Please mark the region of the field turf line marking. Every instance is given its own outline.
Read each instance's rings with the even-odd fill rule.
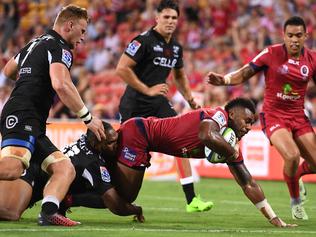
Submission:
[[[50,228],[38,227],[40,228],[20,229],[0,229],[0,232],[88,232],[86,231],[93,232],[102,232],[111,231],[115,232],[122,231],[126,231],[149,232],[166,232],[199,233],[273,233],[275,234],[280,233],[312,234],[316,234],[316,231],[300,230],[296,230],[292,228],[287,229],[263,230],[258,230],[236,229],[173,229],[139,228],[75,228],[77,227],[67,228],[62,227],[56,228]]]

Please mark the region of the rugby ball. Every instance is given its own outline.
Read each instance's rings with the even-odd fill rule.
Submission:
[[[220,133],[223,137],[227,143],[228,143],[232,146],[235,147],[235,146],[237,142],[237,138],[235,133],[231,128],[227,127],[223,127],[220,131]],[[205,154],[208,161],[212,163],[225,163],[226,161],[226,157],[223,157],[211,150],[207,147],[205,145]]]

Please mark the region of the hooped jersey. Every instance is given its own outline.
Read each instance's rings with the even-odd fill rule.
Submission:
[[[151,29],[134,38],[129,44],[125,50],[125,54],[137,63],[133,70],[139,79],[141,81],[145,84],[150,87],[157,84],[165,83],[172,68],[183,68],[183,56],[182,47],[175,39],[171,38],[170,42],[166,42],[164,38],[158,32],[153,29]],[[122,104],[131,103],[132,100],[150,101],[155,100],[155,97],[150,97],[138,92],[128,85],[124,94]]]
[[[50,64],[55,63],[63,63],[69,71],[73,62],[73,56],[70,47],[64,39],[54,30],[49,30],[46,34],[34,39],[27,44],[14,58],[18,65],[18,78],[10,97],[4,109],[6,113],[10,113],[18,111],[27,111],[32,117],[40,120],[45,125],[55,94],[56,94],[52,87],[49,71]]]
[[[310,79],[316,79],[316,53],[304,47],[302,50],[300,58],[296,59],[292,58],[288,53],[284,44],[276,44],[278,45],[273,45],[265,49],[260,53],[250,62],[250,66],[257,71],[264,71],[265,81],[265,89],[263,109],[264,112],[276,112],[286,114],[294,114],[298,112],[303,112],[304,108],[304,101],[307,85]]]

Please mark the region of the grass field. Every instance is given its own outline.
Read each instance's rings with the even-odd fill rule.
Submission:
[[[310,217],[310,221],[292,221],[290,217],[289,202],[286,186],[283,182],[271,182],[263,181],[259,182],[263,188],[268,199],[279,216],[283,218],[286,222],[297,223],[299,227],[288,229],[272,227],[246,198],[233,180],[215,179],[202,179],[196,186],[196,190],[205,199],[211,200],[216,204],[210,212],[187,214],[184,208],[184,197],[180,185],[175,182],[161,182],[145,181],[139,197],[136,202],[143,207],[146,222],[142,224],[133,222],[131,217],[121,217],[112,215],[109,211],[83,208],[73,208],[69,217],[82,222],[81,226],[70,228],[52,226],[48,227],[39,227],[36,223],[36,217],[39,211],[39,205],[27,211],[20,222],[0,222],[0,236],[9,237],[13,236],[26,237],[64,236],[87,237],[102,236],[107,237],[111,236],[126,237],[135,236],[152,237],[161,236],[165,237],[218,236],[292,236],[316,236],[316,184],[306,184],[309,199],[305,206],[306,210]]]

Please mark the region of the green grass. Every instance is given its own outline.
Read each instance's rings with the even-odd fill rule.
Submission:
[[[0,222],[0,236],[10,237],[14,236],[25,237],[66,236],[87,237],[102,236],[106,237],[113,236],[125,237],[130,236],[154,237],[159,236],[167,237],[212,236],[287,236],[316,236],[316,210],[315,206],[316,184],[306,184],[309,200],[305,205],[306,210],[310,217],[310,221],[292,221],[290,216],[289,201],[286,185],[282,182],[274,182],[260,181],[267,198],[277,214],[289,223],[297,223],[299,227],[288,229],[276,228],[269,224],[243,194],[239,187],[233,180],[215,179],[202,179],[195,187],[196,192],[201,194],[204,200],[211,200],[216,204],[211,211],[203,213],[186,213],[183,193],[179,184],[175,182],[161,182],[145,181],[139,197],[136,202],[143,207],[146,222],[142,224],[133,222],[131,217],[121,217],[112,215],[109,211],[83,208],[73,208],[69,218],[83,222],[80,226],[71,228],[51,226],[47,227],[39,227],[36,223],[36,217],[39,211],[39,205],[27,211],[20,222]]]

